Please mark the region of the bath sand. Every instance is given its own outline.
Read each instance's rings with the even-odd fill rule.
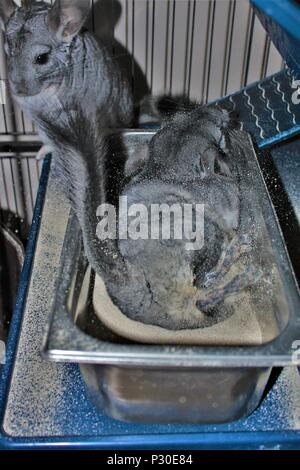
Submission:
[[[242,310],[236,312],[229,318],[210,327],[188,330],[189,329],[173,331],[135,321],[125,316],[113,302],[106,289],[103,279],[96,275],[93,297],[93,304],[96,315],[103,324],[113,332],[122,337],[139,343],[162,344],[167,344],[207,346],[211,345],[228,346],[252,346],[262,344],[263,341],[261,328],[255,314],[250,307],[250,299],[248,294],[244,294],[245,299]]]

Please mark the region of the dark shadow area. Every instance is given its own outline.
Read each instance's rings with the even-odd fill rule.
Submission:
[[[21,223],[20,219],[12,213],[5,211],[0,211],[0,340],[5,339],[16,299],[17,289],[19,279],[24,259],[24,252],[23,245],[19,239],[14,234],[20,231]]]
[[[271,150],[271,154],[264,152],[262,157],[259,162],[279,221],[286,245],[289,256],[299,285],[300,283],[300,227],[297,215],[300,209],[298,198],[300,197],[299,192],[299,186],[296,182],[300,174],[300,142],[299,138],[282,144]]]
[[[122,12],[122,6],[118,0],[94,0],[93,5],[93,10],[88,25],[89,29],[109,47],[110,47],[115,61],[117,61],[122,71],[132,85],[135,105],[139,103],[145,95],[149,94],[150,90],[145,76],[140,67],[129,51],[120,43],[114,38],[114,30],[120,19]]]

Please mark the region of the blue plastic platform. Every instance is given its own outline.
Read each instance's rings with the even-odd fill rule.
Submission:
[[[300,20],[300,4],[299,0],[251,0],[251,2],[255,8],[256,13],[271,39],[279,51],[281,55],[292,72],[295,78],[300,79],[300,30],[299,26]]]

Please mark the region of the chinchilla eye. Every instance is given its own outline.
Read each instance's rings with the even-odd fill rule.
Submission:
[[[49,54],[47,53],[43,53],[45,54],[39,54],[35,59],[35,63],[38,65],[44,65],[48,63],[49,59]]]

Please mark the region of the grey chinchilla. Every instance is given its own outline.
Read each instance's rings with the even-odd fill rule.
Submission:
[[[62,188],[66,193],[77,216],[82,230],[85,253],[94,270],[101,275],[112,298],[122,312],[134,320],[171,329],[195,328],[209,326],[220,320],[220,307],[227,297],[244,289],[257,281],[260,275],[257,271],[245,269],[224,281],[231,264],[242,254],[243,248],[249,249],[250,243],[248,237],[254,219],[246,208],[247,194],[238,166],[246,157],[247,134],[234,129],[227,113],[213,107],[203,107],[188,113],[179,113],[165,123],[148,144],[135,151],[128,159],[126,166],[127,175],[120,195],[128,197],[128,205],[142,204],[149,209],[152,204],[190,204],[199,203],[205,205],[204,231],[204,245],[200,250],[186,251],[186,239],[150,239],[99,239],[96,235],[98,220],[96,216],[98,207],[107,201],[107,177],[105,173],[104,156],[110,153],[109,144],[94,122],[90,123],[79,109],[75,116],[64,112],[66,120],[60,128],[44,121],[41,126],[60,156],[58,160],[58,173]],[[221,315],[230,315],[230,310],[225,309]]]
[[[89,32],[82,28],[90,12],[90,0],[56,0],[52,6],[44,2],[25,1],[20,8],[11,0],[0,0],[0,22],[4,33],[10,88],[14,98],[25,112],[36,122],[44,118],[59,125],[64,119],[61,113],[61,107],[57,107],[58,102],[62,103],[65,109],[71,110],[77,107],[79,102],[84,113],[92,120],[97,116],[102,116],[98,124],[102,127],[130,127],[133,117],[133,105],[130,85],[111,55],[107,46]],[[46,136],[41,135],[42,140],[47,142]]]

